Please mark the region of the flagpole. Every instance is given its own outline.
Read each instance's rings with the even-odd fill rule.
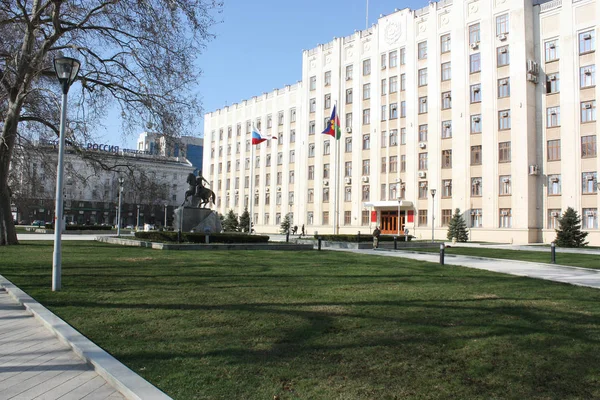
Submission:
[[[250,162],[251,166],[250,171],[250,184],[249,205],[250,215],[249,219],[248,234],[252,233],[253,206],[254,192],[254,150],[255,146],[252,142],[252,132],[251,135],[251,153]],[[253,131],[255,126],[252,126]]]
[[[340,171],[341,165],[340,154],[340,150],[341,132],[340,133],[340,139],[337,138],[337,131],[336,134],[336,187],[335,196],[336,218],[334,230],[335,234],[339,234],[340,205],[339,204],[340,197],[339,193],[340,187]],[[343,38],[339,38],[339,56],[338,79],[339,84],[338,91],[338,103],[342,104],[341,100],[342,96],[342,58],[343,42]],[[340,122],[339,130],[341,131],[341,120],[339,117],[341,113],[341,107],[337,103],[338,107],[336,107],[338,115],[336,117]]]

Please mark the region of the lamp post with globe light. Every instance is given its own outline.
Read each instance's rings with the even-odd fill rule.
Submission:
[[[436,189],[431,189],[430,191],[432,198],[432,244],[434,241],[434,235],[435,215],[435,199]]]
[[[121,217],[122,197],[123,190],[123,186],[125,179],[121,175],[118,179],[119,185],[119,202],[118,207],[117,228],[117,236],[120,237]]]
[[[62,90],[62,98],[59,137],[58,162],[57,169],[56,196],[54,226],[55,231],[52,276],[52,290],[57,291],[61,289],[61,240],[62,231],[64,226],[63,215],[64,212],[63,207],[64,197],[63,199],[64,155],[67,102],[68,91],[78,74],[80,66],[80,62],[76,59],[65,57],[54,58],[54,69]]]

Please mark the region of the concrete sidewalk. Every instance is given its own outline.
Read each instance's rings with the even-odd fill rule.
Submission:
[[[452,255],[445,255],[445,265],[460,266],[514,275],[541,279],[570,284],[595,288],[600,288],[600,271],[598,270],[567,266],[558,266],[560,265],[510,260],[505,260],[489,258]],[[427,262],[439,263],[439,253],[419,253],[410,251],[379,249],[375,250],[369,249],[336,249],[328,248],[328,250],[351,252],[355,253],[393,257],[407,258]]]
[[[0,400],[17,399],[73,400],[78,399],[101,400],[99,399],[170,400],[168,396],[142,378],[92,342],[0,275]]]

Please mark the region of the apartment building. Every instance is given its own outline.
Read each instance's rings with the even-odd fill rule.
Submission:
[[[558,0],[537,3],[521,0],[444,0],[417,10],[403,9],[382,17],[370,28],[303,52],[302,81],[206,114],[204,171],[217,193],[219,212],[251,210],[258,231],[275,232],[285,214],[292,213],[295,225],[305,225],[309,232],[367,233],[380,224],[383,233],[394,234],[407,229],[420,238],[445,238],[448,223],[455,208],[463,212],[473,240],[525,243],[553,241],[558,217],[569,205],[579,212],[590,243],[599,245],[598,216],[596,89],[595,85],[597,4],[595,0]],[[339,141],[321,133],[335,105],[343,132]],[[253,123],[264,134],[278,137],[256,146],[253,157],[250,136]]]

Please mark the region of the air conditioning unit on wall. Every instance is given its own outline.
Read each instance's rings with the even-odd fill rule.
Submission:
[[[418,177],[422,179],[425,178],[426,178],[426,172],[422,171],[421,170],[418,174]]]
[[[369,177],[367,176],[363,176],[362,178],[362,182],[367,183],[369,182]]]

